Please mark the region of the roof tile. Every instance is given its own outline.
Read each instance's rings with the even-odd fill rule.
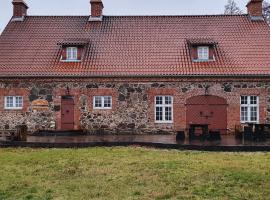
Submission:
[[[230,16],[226,15],[213,15],[211,16],[104,16],[103,22],[88,22],[89,16],[27,16],[23,22],[10,22],[0,37],[0,68],[1,76],[106,76],[177,75],[270,75],[270,58],[269,54],[270,44],[270,29],[265,22],[252,22],[247,15]],[[200,62],[192,62],[189,51],[188,38],[205,42],[210,40],[218,44],[215,48],[215,55],[216,61],[204,63]],[[60,63],[61,49],[59,42],[65,43],[84,42],[89,40],[89,45],[85,45],[82,62],[76,63]]]

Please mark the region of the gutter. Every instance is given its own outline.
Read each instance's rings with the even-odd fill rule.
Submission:
[[[0,75],[0,78],[50,78],[270,78],[270,74],[247,74],[249,75],[244,74],[226,75],[219,75],[215,74],[211,75],[211,74],[204,75],[200,74],[184,75],[171,74],[151,75],[73,75],[69,74],[65,75],[61,75],[57,74],[59,75]]]

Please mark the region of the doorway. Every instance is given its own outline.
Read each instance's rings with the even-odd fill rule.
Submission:
[[[222,134],[226,134],[227,132],[227,103],[226,99],[217,96],[207,95],[204,95],[200,96],[196,96],[191,98],[187,100],[186,106],[187,108],[186,113],[187,127],[188,127],[193,124],[208,125],[210,130],[219,130]]]
[[[61,129],[64,130],[74,130],[74,98],[71,96],[63,96],[61,100]]]

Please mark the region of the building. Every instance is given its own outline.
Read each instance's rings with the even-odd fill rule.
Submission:
[[[187,130],[191,124],[208,124],[211,130],[221,130],[223,134],[233,133],[236,125],[243,123],[270,123],[270,29],[262,16],[262,0],[251,0],[247,5],[248,14],[240,15],[159,16],[103,16],[103,4],[101,0],[91,0],[91,16],[27,16],[28,5],[22,0],[13,0],[14,14],[0,37],[0,129],[11,128],[24,122],[32,133],[37,130],[86,130],[91,133],[148,134],[175,133],[180,130]]]

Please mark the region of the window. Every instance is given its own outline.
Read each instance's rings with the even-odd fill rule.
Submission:
[[[69,61],[76,61],[78,58],[78,48],[76,47],[67,47],[66,50],[66,59]]]
[[[209,60],[209,47],[207,46],[200,46],[197,48],[198,60]]]
[[[94,99],[94,103],[93,101],[94,107],[94,109],[111,109],[112,107],[112,97],[110,96],[95,96]]]
[[[23,97],[19,96],[8,96],[6,97],[5,98],[5,109],[22,109],[23,105]]]
[[[241,96],[241,116],[241,122],[244,123],[248,123],[246,122],[253,123],[258,123],[259,121],[259,97],[257,96]]]
[[[171,96],[156,96],[155,101],[155,121],[158,123],[172,123],[173,121],[173,97]]]

